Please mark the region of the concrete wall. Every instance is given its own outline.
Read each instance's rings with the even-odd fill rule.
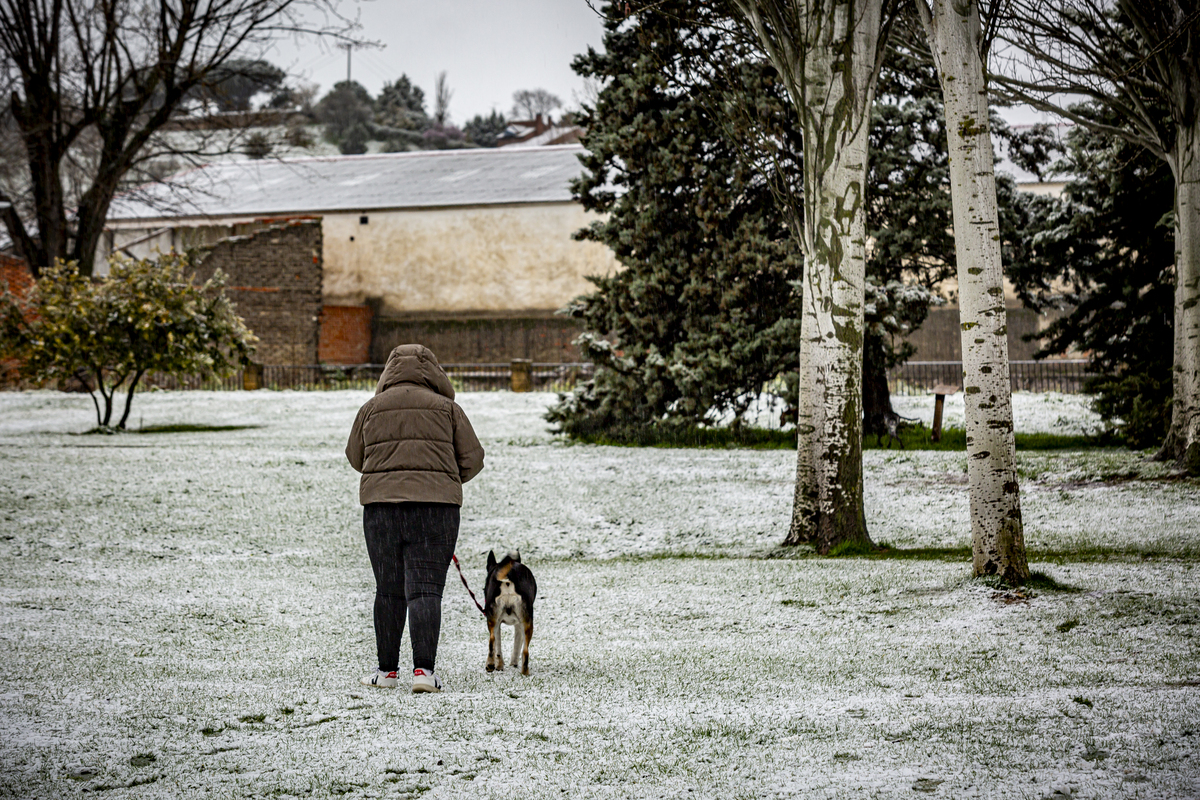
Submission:
[[[571,234],[590,223],[590,216],[575,202],[333,214],[324,216],[325,302],[332,305],[358,305],[373,301],[381,318],[400,317],[415,312],[435,312],[449,317],[526,311],[552,312],[593,287],[584,276],[610,274],[617,266],[609,250],[600,244],[574,241]]]
[[[227,276],[226,291],[236,305],[237,312],[260,340],[254,360],[260,363],[308,365],[318,363],[319,319],[322,308],[322,232],[319,220],[303,220],[275,223],[248,235],[228,238],[208,248],[197,271],[197,279],[206,281],[219,267]]]

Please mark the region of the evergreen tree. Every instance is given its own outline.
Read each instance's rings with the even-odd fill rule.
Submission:
[[[802,173],[800,134],[780,84],[756,51],[722,37],[710,16],[722,13],[716,6],[678,0],[630,23],[610,17],[603,54],[590,51],[575,61],[576,71],[604,85],[595,107],[583,109],[587,174],[575,187],[585,208],[607,215],[582,237],[609,245],[625,269],[612,277],[595,279],[597,291],[572,305],[568,311],[585,322],[582,350],[598,364],[596,379],[564,399],[549,417],[569,433],[627,430],[657,421],[700,422],[744,409],[766,381],[793,370],[798,356],[800,255],[787,227],[802,217],[794,184]],[[898,45],[880,78],[871,132],[868,225],[872,242],[864,351],[864,433],[882,433],[896,417],[887,390],[886,371],[914,352],[900,338],[920,326],[934,297],[928,288],[954,272],[945,130],[936,76],[929,61]],[[1009,181],[1001,191],[1009,199],[1016,191]]]
[[[341,142],[354,128],[368,126],[372,123],[374,115],[372,98],[366,88],[354,81],[343,81],[336,84],[333,88],[316,106],[317,119],[325,124],[326,137],[332,142]]]
[[[494,110],[486,117],[478,114],[464,125],[463,132],[469,141],[480,147],[495,147],[498,138],[504,131],[508,124],[505,116]]]
[[[787,227],[787,217],[761,173],[738,152],[740,146],[719,135],[725,122],[694,78],[682,70],[663,69],[663,63],[698,62],[720,46],[716,33],[699,28],[681,31],[676,20],[698,4],[675,0],[628,26],[617,14],[608,14],[604,53],[590,49],[573,63],[577,73],[607,83],[594,108],[584,107],[581,122],[586,129],[585,173],[573,187],[585,209],[603,215],[578,237],[609,246],[625,268],[608,277],[592,277],[598,291],[575,301],[568,312],[583,320],[587,331],[579,341],[586,356],[597,364],[596,377],[553,408],[548,417],[574,436],[602,432],[612,436],[630,435],[635,428],[658,422],[702,422],[725,410],[743,411],[764,382],[795,365],[799,334],[799,297],[792,285],[800,276],[801,259]],[[757,130],[748,140],[763,161],[788,160],[791,174],[799,174],[799,141],[786,147],[776,144],[796,136],[783,95],[768,69],[744,59],[736,73],[741,89],[755,100]]]
[[[376,121],[381,125],[401,130],[423,131],[430,125],[430,119],[426,112],[424,94],[423,90],[410,81],[406,74],[402,74],[395,82],[385,83],[375,104]]]
[[[1123,434],[1130,447],[1143,448],[1159,445],[1168,432],[1171,420],[1175,259],[1173,219],[1174,179],[1167,163],[1123,138],[1076,127],[1066,138],[1066,152],[1057,169],[1071,178],[1061,198],[1033,198],[1024,211],[1029,257],[1008,270],[1026,305],[1042,310],[1064,309],[1069,312],[1050,326],[1039,357],[1075,350],[1089,354],[1091,370],[1099,374],[1086,389],[1096,394],[1095,408]],[[1095,106],[1086,113],[1115,125],[1123,124],[1119,114]]]

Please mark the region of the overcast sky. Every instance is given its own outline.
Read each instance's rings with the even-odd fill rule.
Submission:
[[[342,0],[343,13],[359,15],[364,26],[359,36],[380,41],[382,49],[355,49],[351,61],[351,76],[376,96],[386,81],[393,81],[404,73],[425,91],[427,110],[431,112],[436,74],[444,70],[453,93],[450,108],[451,120],[460,125],[476,114],[488,114],[493,108],[507,115],[516,90],[544,88],[559,96],[567,106],[577,106],[584,82],[570,70],[571,60],[590,45],[600,49],[603,31],[600,19],[584,0]],[[346,77],[346,51],[310,42],[299,45],[290,39],[279,43],[267,57],[288,71],[320,85],[320,96]]]

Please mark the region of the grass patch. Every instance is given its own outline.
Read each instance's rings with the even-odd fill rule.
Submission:
[[[878,548],[868,542],[860,541],[848,541],[837,544],[826,555],[833,558],[842,557],[871,556]]]
[[[139,434],[178,433],[225,432],[261,428],[263,425],[223,425],[183,424],[174,424],[152,425],[134,429],[121,429],[111,426],[98,426],[78,434],[70,435],[100,435]]]
[[[1017,451],[1042,451],[1084,449],[1121,446],[1121,442],[1110,434],[1103,434],[1095,436],[1045,433],[1026,433],[1016,432],[1015,437]],[[939,442],[932,442],[930,429],[921,424],[902,428],[899,437],[906,450],[966,451],[966,434],[963,428],[944,428]],[[868,435],[863,438],[863,450],[888,449],[888,438],[883,436],[881,443],[877,443],[877,437]],[[893,442],[893,449],[899,449]]]
[[[1025,587],[1031,589],[1048,592],[1069,593],[1078,593],[1084,590],[1068,584],[1061,583],[1051,576],[1038,570],[1031,570],[1029,580],[1025,583]]]
[[[698,448],[796,449],[796,432],[745,427],[734,428],[726,427],[713,428],[694,426],[638,426],[598,433],[578,434],[571,437],[572,441],[587,444],[628,447]]]
[[[166,424],[146,426],[131,432],[141,434],[166,433],[183,433],[216,432],[234,431],[260,428],[262,425],[214,425],[192,424]]]
[[[743,427],[737,428],[725,427],[713,428],[694,426],[659,426],[655,425],[571,435],[570,440],[575,443],[625,447],[707,448],[774,449],[796,449],[796,431]],[[1070,450],[1117,447],[1123,444],[1111,435],[1092,436],[1018,432],[1015,437],[1017,451],[1041,451]],[[930,430],[922,424],[901,429],[899,438],[905,450],[966,451],[966,430],[959,428],[943,429],[941,440],[935,443],[931,439]],[[889,449],[886,436],[880,441],[873,435],[864,435],[863,450]],[[901,449],[893,441],[891,449]]]

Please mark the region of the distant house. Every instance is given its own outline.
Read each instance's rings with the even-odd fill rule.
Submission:
[[[539,114],[532,120],[522,120],[510,122],[503,133],[497,138],[497,147],[538,147],[579,143],[584,132],[583,128],[577,125],[560,123],[556,125],[549,116],[544,117]]]
[[[229,273],[233,294],[248,303],[283,302],[295,286],[309,285],[314,268],[319,274],[321,320],[309,320],[311,335],[299,327],[311,306],[298,300],[287,314],[292,345],[272,350],[281,363],[382,361],[393,345],[414,340],[429,345],[445,362],[489,362],[521,357],[542,361],[572,361],[579,357],[571,343],[579,326],[554,312],[592,287],[585,276],[609,274],[617,265],[607,247],[571,238],[593,219],[571,197],[568,182],[580,174],[580,145],[438,151],[221,163],[199,168],[118,198],[109,214],[105,247],[135,256],[223,244],[222,269]],[[291,246],[294,279],[281,263],[266,273],[248,262]],[[263,310],[255,332],[271,323]],[[320,235],[306,233],[317,224]]]

